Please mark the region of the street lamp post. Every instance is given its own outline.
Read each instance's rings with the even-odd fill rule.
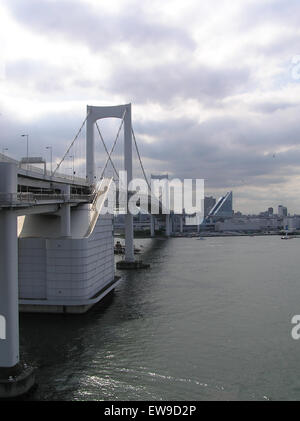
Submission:
[[[26,165],[26,169],[28,170],[28,166],[29,150],[29,135],[27,134],[22,134],[21,137],[26,137],[27,139],[27,144],[26,157],[26,161],[27,161]]]
[[[52,178],[52,157],[53,159],[52,152],[52,146],[47,146],[46,149],[50,150],[50,172]]]
[[[72,177],[74,181],[74,173],[75,175],[74,166],[74,155],[72,155],[68,157],[72,158]]]

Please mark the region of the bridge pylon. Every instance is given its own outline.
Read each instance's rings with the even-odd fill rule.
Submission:
[[[124,169],[127,174],[127,187],[132,179],[133,170],[132,167],[132,127],[131,104],[124,104],[126,105],[110,106],[87,106],[86,137],[86,169],[87,179],[91,185],[95,185],[96,177],[95,151],[94,126],[97,120],[108,118],[118,118],[123,120],[124,124]],[[135,261],[134,256],[133,225],[133,217],[128,210],[125,216],[125,261],[128,263]],[[127,205],[129,199],[127,193]]]

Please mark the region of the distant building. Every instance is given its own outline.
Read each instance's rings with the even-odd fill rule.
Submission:
[[[232,191],[228,192],[225,196],[221,197],[209,213],[208,217],[210,217],[214,219],[225,218],[230,218],[233,216],[232,201]]]
[[[292,231],[290,232],[296,231],[300,229],[300,217],[298,216],[294,216],[292,217],[284,217],[283,222],[283,229],[287,231]]]
[[[282,219],[278,218],[274,218],[257,216],[249,217],[244,216],[242,217],[236,217],[222,221],[217,222],[215,225],[215,230],[223,232],[252,232],[277,231],[282,228]]]
[[[272,207],[269,207],[268,210],[268,215],[271,216],[273,215],[274,211]]]
[[[208,196],[204,198],[204,217],[206,217],[209,213],[216,203],[216,199],[215,198],[211,196],[209,198]]]
[[[227,219],[222,222],[217,222],[215,225],[215,231],[228,232],[259,232],[261,229],[261,220],[257,218],[258,219],[239,218],[235,218],[237,219]]]
[[[281,205],[279,205],[278,208],[278,216],[281,217],[286,217],[287,215],[287,208]]]
[[[259,217],[263,217],[264,218],[269,216],[269,215],[268,211],[263,211],[265,212],[260,212],[259,215]]]

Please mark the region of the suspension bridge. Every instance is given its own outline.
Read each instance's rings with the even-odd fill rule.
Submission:
[[[106,171],[109,165],[112,169],[116,179],[120,178],[112,156],[123,131],[124,143],[123,147],[124,167],[127,177],[127,187],[133,179],[133,146],[136,151],[140,168],[146,183],[150,188],[150,193],[146,200],[140,202],[146,204],[145,212],[149,211],[148,205],[153,198],[132,125],[131,104],[107,107],[87,106],[86,116],[78,131],[54,169],[48,170],[43,160],[27,158],[17,161],[2,155],[0,165],[0,348],[0,397],[17,396],[29,390],[34,382],[34,371],[29,367],[20,363],[19,348],[19,327],[18,323],[19,311],[63,313],[82,313],[98,302],[118,285],[120,278],[115,276],[115,270],[113,246],[113,215],[101,213],[108,199],[114,177],[106,177]],[[134,248],[133,217],[130,212],[125,212],[125,265],[135,267]],[[115,118],[121,121],[110,150],[105,143],[98,121],[107,118]],[[78,176],[74,167],[74,149],[79,142],[82,148],[82,136],[84,127],[86,131],[85,148],[85,176]],[[95,131],[104,149],[106,160],[100,174],[97,174],[97,159],[95,151]],[[66,174],[62,169],[71,156],[73,161],[72,174]],[[166,235],[170,236],[170,215],[166,212],[165,217]],[[161,218],[162,203],[155,198],[157,211],[156,217]],[[125,206],[134,192],[126,191]],[[151,215],[151,233],[154,234],[154,221],[155,215]],[[122,204],[119,198],[115,211],[119,211]],[[36,162],[43,164],[44,169],[32,164]],[[120,187],[117,197],[122,196]]]

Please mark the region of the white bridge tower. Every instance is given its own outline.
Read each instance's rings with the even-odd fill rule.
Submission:
[[[112,106],[87,106],[86,137],[86,169],[87,179],[91,185],[95,185],[96,177],[95,151],[94,126],[97,120],[107,118],[118,118],[124,120],[124,169],[127,173],[127,187],[132,179],[132,131],[131,108],[131,104],[124,104],[126,105]],[[127,211],[125,218],[125,262],[134,262],[133,226],[133,216]],[[127,196],[127,205],[128,203],[128,194]]]

